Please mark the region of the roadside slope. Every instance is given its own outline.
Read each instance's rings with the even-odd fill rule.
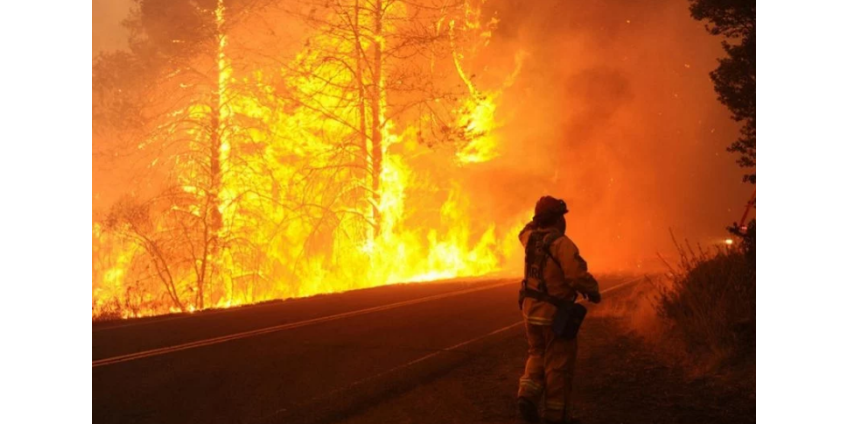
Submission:
[[[756,423],[756,408],[754,394],[744,388],[728,384],[722,379],[714,376],[693,378],[682,369],[662,361],[652,347],[629,330],[623,318],[593,316],[592,307],[581,331],[574,391],[576,416],[585,424],[638,423]],[[515,411],[515,397],[518,379],[522,372],[526,353],[526,343],[522,328],[517,328],[497,339],[468,351],[465,362],[438,378],[396,393],[393,397],[359,410],[345,419],[318,421],[357,424],[381,422],[404,423],[523,423]]]

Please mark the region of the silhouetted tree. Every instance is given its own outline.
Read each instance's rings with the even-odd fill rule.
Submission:
[[[690,13],[695,20],[708,22],[706,28],[711,34],[723,36],[725,40],[721,43],[728,56],[720,59],[718,67],[710,75],[721,103],[727,106],[735,120],[743,123],[740,137],[728,147],[728,152],[735,152],[741,155],[737,162],[743,168],[755,168],[756,135],[756,0],[690,0]],[[755,184],[755,172],[744,175],[744,180]]]

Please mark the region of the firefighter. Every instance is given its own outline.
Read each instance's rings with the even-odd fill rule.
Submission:
[[[537,202],[533,219],[519,234],[519,238],[525,249],[525,277],[519,299],[519,304],[523,314],[529,348],[525,371],[519,382],[518,407],[523,418],[531,423],[540,421],[539,408],[543,406],[546,423],[572,423],[570,399],[577,351],[576,332],[571,339],[556,333],[556,327],[552,327],[559,305],[583,306],[573,304],[579,294],[596,304],[601,298],[597,281],[588,272],[587,262],[580,256],[577,246],[565,234],[566,224],[564,215],[568,212],[565,202],[546,195]],[[545,399],[544,405],[540,404],[543,394]]]

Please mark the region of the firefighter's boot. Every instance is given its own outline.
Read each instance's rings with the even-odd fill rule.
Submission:
[[[518,408],[519,412],[524,420],[531,423],[536,423],[540,421],[540,418],[537,407],[531,400],[525,397],[519,397],[518,402]]]

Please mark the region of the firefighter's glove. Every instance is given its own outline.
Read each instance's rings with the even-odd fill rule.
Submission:
[[[583,295],[585,296],[583,297],[588,297],[588,300],[593,303],[600,303],[601,301],[601,296],[599,292],[591,292]]]

